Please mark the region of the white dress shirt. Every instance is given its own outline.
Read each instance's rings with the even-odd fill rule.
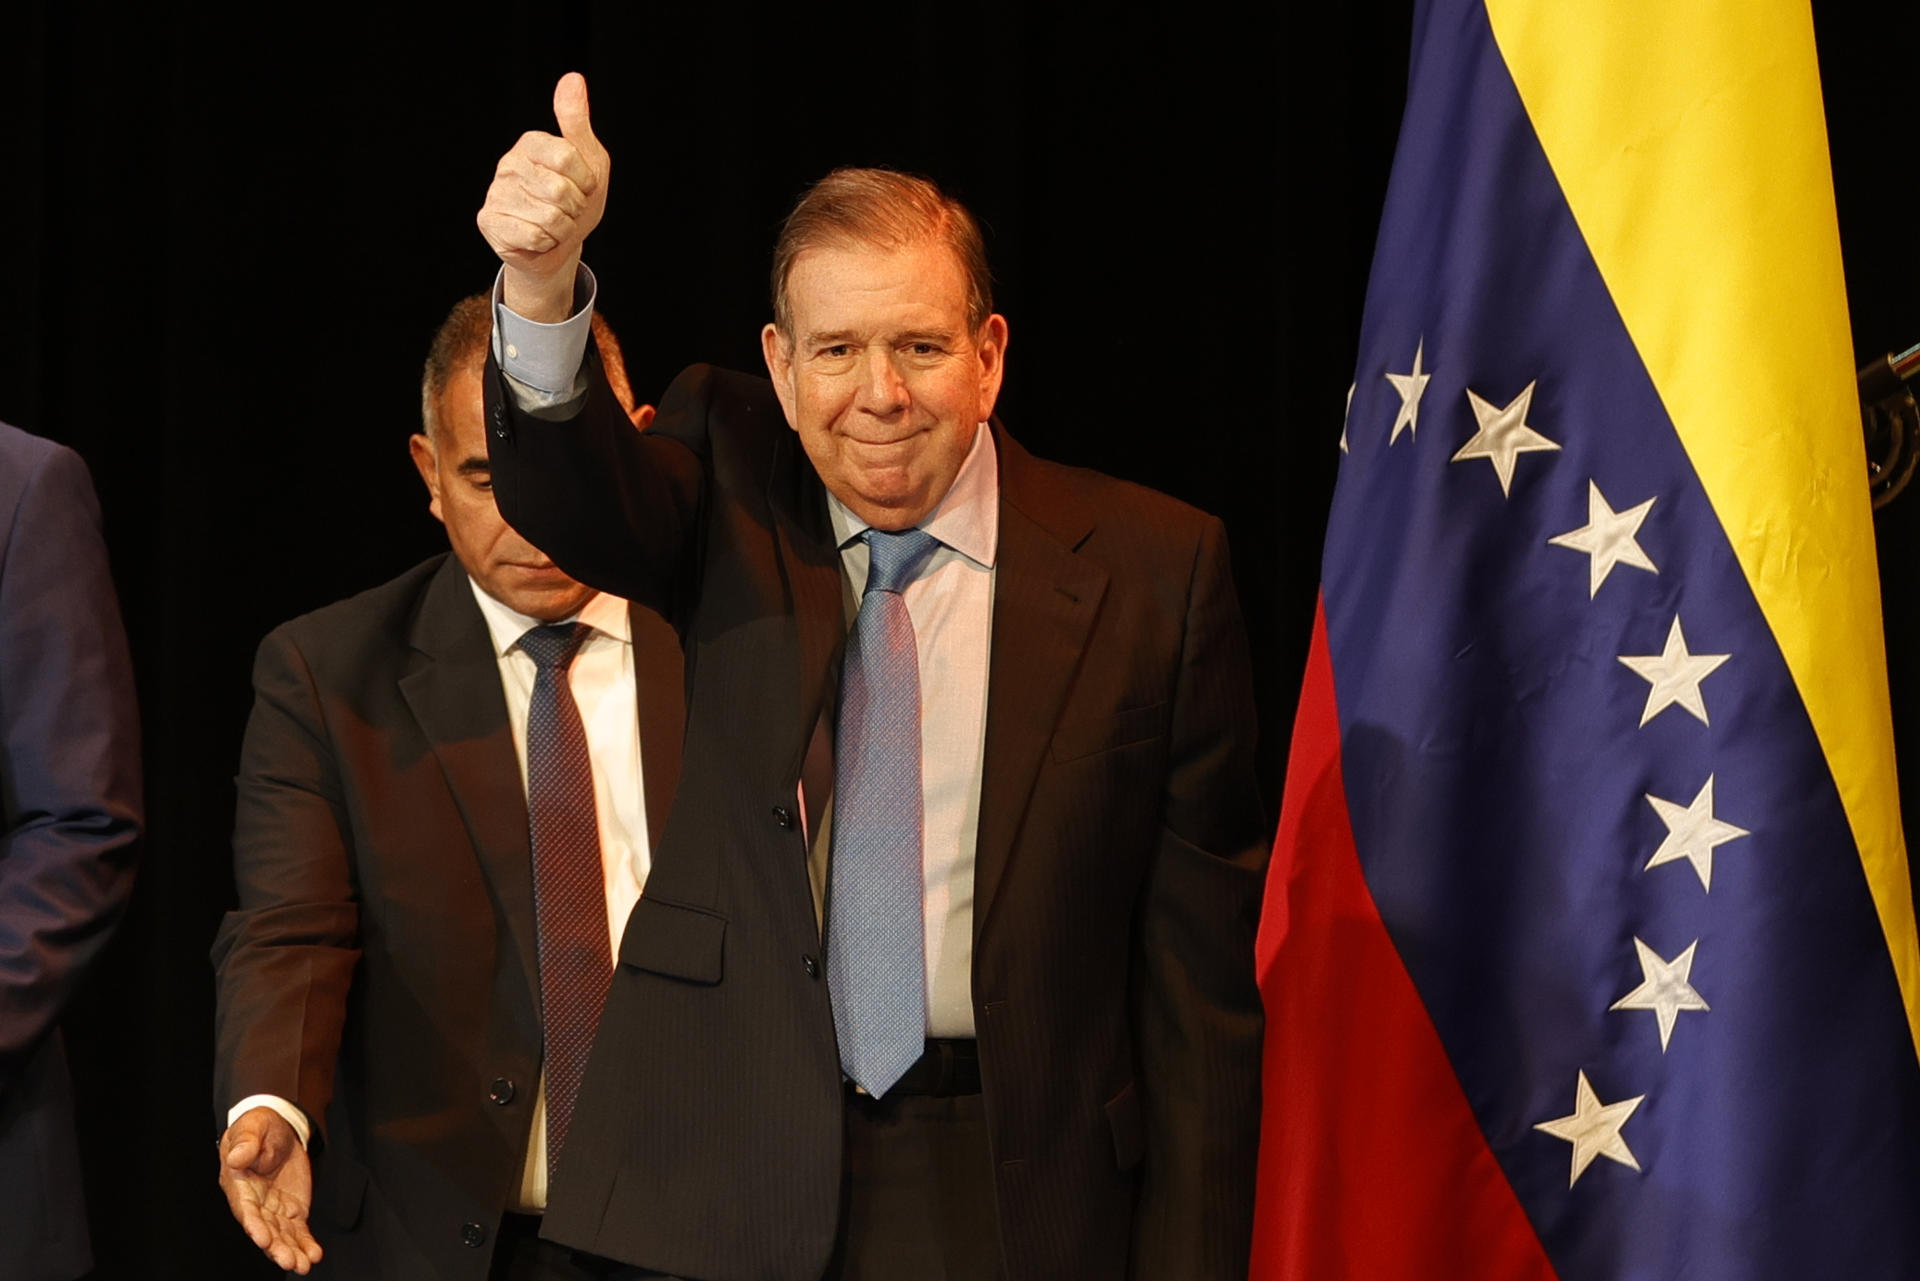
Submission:
[[[645,887],[651,856],[644,804],[631,625],[627,601],[602,593],[593,597],[574,619],[594,629],[571,663],[567,678],[588,742],[603,866],[611,953],[617,956],[624,925]],[[523,787],[527,784],[527,722],[536,670],[532,659],[518,648],[519,637],[542,621],[517,613],[468,580],[487,626],[498,666]],[[534,1102],[527,1158],[513,1209],[529,1213],[542,1213],[546,1202],[547,1170],[544,1074]],[[309,1121],[299,1109],[279,1096],[261,1094],[243,1099],[229,1111],[228,1124],[253,1107],[268,1106],[288,1119],[304,1146],[310,1138]],[[405,1047],[390,1047],[389,1053],[405,1054]]]

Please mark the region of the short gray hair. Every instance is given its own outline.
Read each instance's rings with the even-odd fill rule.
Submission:
[[[775,247],[770,278],[775,327],[789,343],[794,337],[787,285],[798,258],[809,249],[854,244],[896,248],[932,240],[943,242],[953,253],[968,281],[968,324],[976,333],[993,312],[992,281],[981,229],[969,211],[929,179],[885,168],[837,168],[810,187],[785,219]]]

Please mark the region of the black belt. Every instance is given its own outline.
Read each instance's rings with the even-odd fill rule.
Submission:
[[[929,1038],[922,1054],[887,1092],[885,1097],[908,1096],[949,1097],[980,1094],[982,1089],[977,1046],[975,1039]]]

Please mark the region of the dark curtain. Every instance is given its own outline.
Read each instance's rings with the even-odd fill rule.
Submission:
[[[254,645],[276,623],[389,578],[444,544],[405,456],[427,339],[452,301],[489,284],[493,263],[472,222],[496,159],[522,129],[551,128],[550,87],[567,68],[589,75],[596,128],[616,159],[609,217],[587,249],[643,396],[693,359],[757,369],[768,251],[778,220],[802,184],[838,163],[885,163],[931,173],[983,216],[1013,339],[1002,416],[1032,451],[1146,482],[1222,515],[1257,657],[1265,784],[1276,803],[1317,582],[1318,556],[1368,262],[1403,96],[1411,0],[1268,6],[1252,19],[1220,0],[1173,6],[862,7],[762,13],[736,4],[470,3],[432,15],[331,6],[202,12],[28,4],[7,12],[0,83],[0,418],[75,446],[91,464],[101,496],[143,698],[152,832],[131,917],[71,1017],[100,1279],[270,1275],[227,1217],[214,1183],[208,942],[231,897],[232,779]],[[1863,358],[1920,341],[1914,168],[1881,139],[1911,132],[1920,18],[1901,0],[1817,4],[1856,347]],[[1920,616],[1909,602],[1907,561],[1920,543],[1920,496],[1881,517],[1896,713],[1908,744],[1920,730]]]

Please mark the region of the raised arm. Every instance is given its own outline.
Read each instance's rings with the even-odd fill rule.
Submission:
[[[493,483],[502,515],[576,579],[675,616],[704,486],[704,402],[690,410],[689,396],[668,393],[653,429],[638,433],[614,397],[585,337],[593,283],[581,265],[581,246],[605,213],[610,157],[592,131],[585,79],[571,72],[555,86],[554,109],[559,134],[525,133],[501,160],[476,222],[502,263],[494,341],[484,382]]]

